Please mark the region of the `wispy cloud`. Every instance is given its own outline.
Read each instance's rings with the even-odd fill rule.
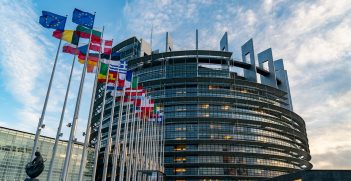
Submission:
[[[200,49],[218,49],[220,39],[224,32],[228,31],[229,35],[230,51],[234,52],[234,59],[241,59],[240,46],[253,36],[256,53],[268,48],[273,47],[273,55],[275,59],[281,58],[285,59],[286,68],[288,72],[293,96],[295,111],[305,119],[310,142],[310,147],[315,168],[350,168],[350,162],[334,159],[338,153],[345,155],[350,152],[346,148],[351,146],[350,134],[349,130],[351,125],[351,109],[349,105],[351,85],[348,81],[351,77],[351,66],[350,57],[351,41],[349,37],[351,33],[351,4],[346,0],[341,0],[337,2],[328,0],[300,1],[278,1],[266,0],[259,3],[254,3],[220,1],[204,3],[192,1],[180,1],[187,4],[195,3],[194,9],[190,10],[191,16],[186,16],[184,11],[188,10],[188,5],[174,6],[175,1],[168,1],[161,3],[146,1],[132,1],[125,8],[125,16],[132,16],[131,20],[127,22],[127,27],[135,34],[144,38],[148,38],[151,24],[156,25],[158,34],[170,31],[174,33],[174,41],[176,49],[187,49],[195,47],[195,29],[199,27],[200,35]],[[163,47],[163,39],[159,38],[156,47]],[[332,152],[333,158],[327,159],[323,156]]]
[[[6,77],[5,87],[6,91],[11,93],[13,99],[18,101],[20,105],[14,113],[11,120],[6,120],[1,122],[2,125],[9,125],[10,121],[15,125],[17,129],[34,133],[42,110],[44,101],[56,51],[58,40],[54,39],[48,39],[47,36],[51,31],[40,26],[37,21],[40,15],[35,12],[33,5],[30,1],[1,1],[0,4],[0,39],[0,64],[2,68],[1,75]],[[41,134],[51,136],[55,136],[62,109],[63,100],[66,89],[72,56],[60,55],[59,57],[44,121],[46,127]],[[76,64],[75,68],[65,117],[64,124],[71,122],[79,84],[82,65]],[[92,77],[87,74],[87,80],[84,86],[83,101],[80,116],[81,121],[78,125],[78,131],[86,127],[87,112],[90,101],[92,83]],[[64,139],[68,138],[69,132],[69,128],[63,127]],[[82,136],[78,134],[76,136],[82,140]],[[6,99],[11,101],[11,98]]]

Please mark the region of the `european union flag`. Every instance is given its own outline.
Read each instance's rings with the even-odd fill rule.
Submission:
[[[87,12],[85,12],[75,8],[73,13],[72,22],[73,22],[80,25],[87,27],[91,29],[93,28],[94,21],[95,15],[91,14]]]
[[[42,11],[42,16],[40,16],[39,21],[39,22],[42,26],[46,28],[50,28],[60,30],[64,30],[65,25],[66,21],[67,18],[65,16],[61,16],[47,11]]]

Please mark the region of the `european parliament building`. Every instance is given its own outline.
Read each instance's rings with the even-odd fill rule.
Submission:
[[[173,181],[216,180],[260,180],[312,168],[311,159],[304,120],[297,114],[293,110],[287,73],[282,59],[274,60],[271,48],[255,54],[252,38],[241,46],[242,60],[232,59],[232,52],[228,51],[227,32],[220,41],[218,50],[199,50],[196,42],[196,48],[192,50],[177,51],[173,50],[173,44],[171,36],[167,33],[166,40],[165,52],[152,51],[149,44],[143,40],[132,37],[121,42],[112,49],[121,53],[121,58],[127,59],[129,68],[138,76],[139,82],[149,93],[164,113],[165,134],[164,161],[166,180]],[[93,129],[91,140],[97,135],[97,129]],[[108,130],[103,128],[103,136]],[[91,123],[96,126],[97,119]],[[109,124],[105,120],[104,125]]]

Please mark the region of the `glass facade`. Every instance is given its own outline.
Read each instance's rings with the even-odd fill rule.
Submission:
[[[0,180],[24,180],[27,176],[25,172],[25,166],[29,161],[32,150],[35,135],[30,133],[14,130],[2,127],[0,127]],[[47,137],[41,136],[39,140],[38,146],[41,153],[45,161],[45,168],[42,174],[37,178],[41,180],[46,180],[50,162],[52,154],[52,151],[55,139]],[[80,142],[73,145],[72,157],[69,169],[68,176],[69,180],[73,181],[78,179],[79,168],[81,160],[83,146]],[[57,155],[55,159],[54,167],[52,175],[52,180],[60,180],[60,174],[61,174],[64,161],[67,143],[66,141],[60,141],[58,145]],[[86,168],[85,168],[83,180],[91,180],[93,153],[93,149],[89,147],[88,151]]]
[[[133,74],[138,76],[139,83],[151,96],[164,114],[165,134],[164,161],[166,180],[173,181],[218,180],[260,180],[302,170],[308,170],[312,168],[311,159],[304,120],[290,109],[288,92],[284,91],[278,87],[282,85],[282,81],[277,78],[277,88],[252,81],[231,71],[231,67],[238,63],[231,59],[231,53],[219,51],[192,50],[155,53],[151,55],[141,56],[140,48],[140,42],[133,37],[122,42],[114,47],[113,51],[120,51],[122,59],[127,59],[129,69],[133,70]],[[107,101],[106,115],[110,114],[110,101]],[[240,68],[249,68],[246,64],[240,63]],[[96,108],[96,116],[99,115],[100,106]],[[108,119],[104,119],[103,125],[108,125]],[[91,139],[95,141],[96,129]],[[106,128],[103,132],[103,138],[108,130]],[[101,97],[101,90],[97,97]],[[96,126],[97,120],[92,126]],[[102,140],[103,145],[106,140]]]
[[[133,59],[128,62],[129,67],[138,75],[140,83],[161,107],[165,117],[165,172],[167,180],[258,180],[281,175],[301,170],[311,169],[309,149],[304,120],[295,113],[286,108],[286,97],[287,93],[276,88],[258,83],[251,82],[233,72],[229,71],[230,57],[226,52],[210,51],[193,51],[169,52]],[[214,64],[216,68],[199,66],[199,64]]]

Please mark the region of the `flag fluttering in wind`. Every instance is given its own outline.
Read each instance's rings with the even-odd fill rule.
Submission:
[[[102,83],[106,81],[107,75],[109,73],[108,69],[109,71],[109,63],[107,61],[103,60],[102,60],[100,64],[100,71],[98,75],[98,82],[101,82]]]
[[[88,62],[91,61],[95,63],[93,64],[97,64],[97,63],[99,59],[99,55],[98,54],[90,53],[89,52]],[[79,53],[78,58],[79,62],[83,64],[84,64],[84,62],[86,57],[87,56],[81,53]]]
[[[77,46],[72,44],[66,43],[63,47],[63,52],[66,53],[72,54],[74,55],[78,55],[79,53],[79,49],[78,51]]]
[[[91,42],[90,47],[89,45],[89,50],[94,50],[92,51],[100,52],[101,51],[100,44],[101,43],[97,43]]]
[[[112,52],[112,47],[113,41],[111,40],[105,40],[104,43],[104,54],[111,54]]]
[[[77,35],[81,38],[89,39],[90,38],[90,34],[92,34],[91,37],[91,42],[94,43],[100,44],[101,42],[101,38],[102,34],[101,32],[96,30],[92,30],[83,26],[78,25],[76,29],[76,31]]]
[[[47,11],[42,11],[42,16],[40,16],[39,21],[39,22],[42,26],[46,28],[50,28],[58,30],[64,30],[65,25],[66,21],[67,18],[65,16],[61,16]]]
[[[55,30],[52,35],[53,36],[58,39],[61,39],[69,43],[76,45],[78,45],[79,39],[79,38],[74,30],[65,30],[63,31],[59,30]]]
[[[73,12],[72,22],[76,23],[76,24],[84,26],[89,28],[92,29],[93,27],[95,15],[92,14],[87,12],[82,11],[76,8],[75,8]]]
[[[88,50],[88,45],[84,45],[79,47],[78,48],[79,52],[84,55],[86,55]]]

